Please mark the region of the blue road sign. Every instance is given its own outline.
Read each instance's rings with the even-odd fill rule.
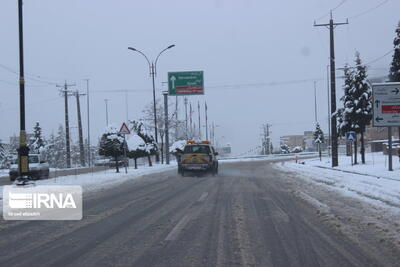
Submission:
[[[353,131],[348,131],[350,132],[346,132],[346,140],[351,142],[355,140],[356,138],[356,133]]]

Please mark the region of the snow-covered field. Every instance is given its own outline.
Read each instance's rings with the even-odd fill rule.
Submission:
[[[293,162],[286,162],[281,164],[277,164],[278,168],[287,171],[294,171],[298,179],[305,179],[341,193],[342,194],[356,198],[384,208],[391,209],[393,212],[400,213],[400,166],[398,157],[393,157],[393,165],[394,171],[388,171],[387,162],[387,157],[381,153],[368,153],[366,156],[366,164],[351,165],[351,158],[346,156],[339,156],[339,167],[331,168],[330,159],[326,157],[321,160],[317,159],[300,160],[304,164],[297,164]]]

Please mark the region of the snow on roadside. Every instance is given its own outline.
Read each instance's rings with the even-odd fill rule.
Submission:
[[[305,153],[287,154],[279,154],[263,155],[245,156],[229,157],[223,158],[223,157],[218,159],[221,163],[232,162],[238,162],[259,161],[266,161],[271,160],[269,161],[278,160],[286,160],[284,159],[291,160],[295,160],[296,158],[300,159],[306,157],[313,157],[317,156],[317,153],[311,152],[303,152]]]
[[[299,164],[288,162],[281,164],[277,164],[278,168],[287,171],[294,171],[296,174],[296,178],[304,179],[337,191],[347,196],[350,196],[390,210],[395,213],[400,213],[400,171],[397,164],[394,164],[395,171],[391,172],[385,170],[385,157],[380,153],[375,153],[372,155],[367,153],[367,164],[363,165],[351,166],[350,158],[341,155],[339,162],[339,166],[332,169],[330,167],[329,159],[325,158],[320,163],[319,159],[312,159],[302,160],[303,164]],[[360,173],[361,174],[349,173],[348,171]]]
[[[75,175],[61,176],[54,178],[42,180],[34,181],[35,185],[81,185],[84,192],[94,191],[103,189],[118,185],[124,182],[139,178],[145,175],[150,174],[154,174],[168,170],[176,168],[176,163],[173,162],[169,165],[154,164],[152,167],[143,166],[136,170],[132,167],[128,168],[128,172],[126,175],[124,167],[120,168],[120,173],[116,173],[114,169],[109,169],[105,171],[101,171],[92,173],[81,174]],[[2,205],[3,193],[3,186],[0,186],[0,205]]]

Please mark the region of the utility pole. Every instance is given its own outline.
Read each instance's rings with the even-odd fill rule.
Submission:
[[[168,92],[163,92],[164,96],[164,106],[165,124],[165,150],[166,164],[168,165],[170,164],[169,145],[169,124],[168,105]]]
[[[329,65],[327,65],[327,98],[328,104],[327,102],[328,118],[328,143],[327,141],[328,148],[328,154],[329,158],[331,155],[330,150],[331,152],[331,133],[330,116],[331,118],[330,109],[330,105],[329,88],[329,83],[330,85],[329,76]]]
[[[272,150],[271,152],[270,132],[270,128],[268,128],[272,125],[268,124],[264,124],[263,127],[263,132],[262,149],[262,154],[269,155],[267,154],[271,154]]]
[[[68,96],[69,90],[68,92],[68,87],[75,86],[75,84],[67,84],[66,80],[63,86],[57,85],[55,86],[58,87],[63,88],[62,91],[63,95],[64,93],[65,111],[65,121],[66,141],[66,158],[67,168],[70,168],[71,166],[71,161],[70,142],[69,122],[68,107]]]
[[[215,147],[215,126],[214,122],[212,122],[210,136],[211,141],[212,139],[212,143]]]
[[[315,122],[318,123],[317,110],[317,104],[316,89],[316,81],[314,81],[314,108],[315,118]]]
[[[109,124],[108,115],[108,99],[104,99],[105,103],[106,115],[106,126],[110,125]]]
[[[125,94],[125,101],[126,117],[126,122],[130,121],[129,120],[129,114],[128,99],[128,92],[126,89]]]
[[[24,68],[24,61],[23,38],[23,4],[22,0],[18,0],[18,10],[19,32],[19,63],[20,67],[19,80],[19,90],[20,112],[20,133],[18,153],[18,180],[25,184],[26,178],[29,171],[29,162],[28,164],[29,149],[26,143],[25,115],[25,91]]]
[[[189,113],[190,129],[190,139],[193,139],[194,135],[193,126],[192,114],[193,112],[191,103],[189,103]]]
[[[90,116],[89,99],[89,79],[85,79],[86,81],[87,88],[86,92],[87,98],[87,141],[88,161],[88,165],[90,168],[91,164],[91,152],[90,135]]]
[[[185,111],[185,128],[186,140],[190,139],[189,138],[188,131],[188,118],[187,107],[188,101],[186,95],[184,99]]]
[[[175,116],[176,121],[175,126],[175,137],[176,141],[178,138],[179,126],[178,111],[178,96],[176,96],[175,99],[175,114],[176,118]]]
[[[344,23],[334,23],[332,16],[332,10],[329,24],[317,24],[314,22],[315,27],[323,26],[325,27],[329,27],[330,33],[330,72],[331,80],[330,78],[331,84],[331,128],[332,160],[332,167],[338,166],[338,135],[337,131],[336,110],[336,96],[335,61],[334,38],[334,32],[335,26],[343,25],[348,24],[348,20]]]
[[[199,126],[198,133],[200,141],[202,139],[201,134],[201,117],[200,108],[200,104],[198,100],[198,128]]]
[[[206,130],[205,128],[206,132],[206,140],[210,140],[208,138],[208,122],[207,109],[207,105],[205,101],[205,126]]]
[[[81,119],[80,100],[80,98],[79,97],[84,95],[86,94],[81,94],[77,91],[76,90],[75,94],[77,106],[78,127],[79,136],[79,140],[80,158],[80,162],[81,166],[85,166],[85,155],[83,139],[82,121]]]

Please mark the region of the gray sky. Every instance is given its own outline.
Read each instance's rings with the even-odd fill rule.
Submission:
[[[158,60],[157,95],[161,96],[162,82],[167,80],[167,71],[204,70],[206,95],[189,98],[194,103],[207,101],[209,109],[209,121],[221,125],[216,131],[217,135],[233,145],[234,152],[240,153],[259,145],[262,123],[271,123],[274,141],[284,134],[298,134],[314,128],[313,79],[317,79],[319,122],[327,129],[326,70],[329,59],[329,31],[322,27],[313,27],[314,19],[319,23],[327,23],[329,10],[340,5],[334,12],[334,19],[341,23],[348,17],[351,24],[339,27],[335,30],[337,67],[343,66],[345,62],[353,63],[354,53],[358,49],[364,62],[371,62],[370,77],[386,75],[392,54],[375,61],[393,48],[394,29],[399,20],[400,0],[316,0],[298,1],[294,0],[278,1],[252,0],[168,0],[131,1],[125,0],[24,0],[25,50],[26,77],[40,80],[27,79],[26,91],[27,117],[27,128],[30,132],[36,120],[41,123],[45,136],[55,131],[60,123],[64,124],[64,101],[54,83],[62,84],[66,80],[82,92],[86,91],[85,78],[90,78],[92,122],[91,120],[92,139],[98,138],[105,126],[104,98],[109,99],[109,120],[119,125],[125,120],[125,93],[97,91],[133,90],[129,95],[129,118],[134,119],[140,118],[143,107],[152,100],[151,82],[146,61],[140,54],[127,50],[127,46],[133,46],[153,58],[164,48],[171,44],[177,44],[175,48],[165,52]],[[18,75],[0,67],[0,138],[4,140],[19,130]],[[1,39],[0,64],[18,71],[17,0],[2,0],[0,4],[0,33]],[[76,127],[75,101],[71,97],[70,104],[71,127]],[[82,106],[86,132],[86,99],[82,98]],[[72,128],[72,137],[77,138],[77,128]],[[338,79],[337,92],[341,94],[341,81]],[[368,11],[384,2],[379,8]]]

